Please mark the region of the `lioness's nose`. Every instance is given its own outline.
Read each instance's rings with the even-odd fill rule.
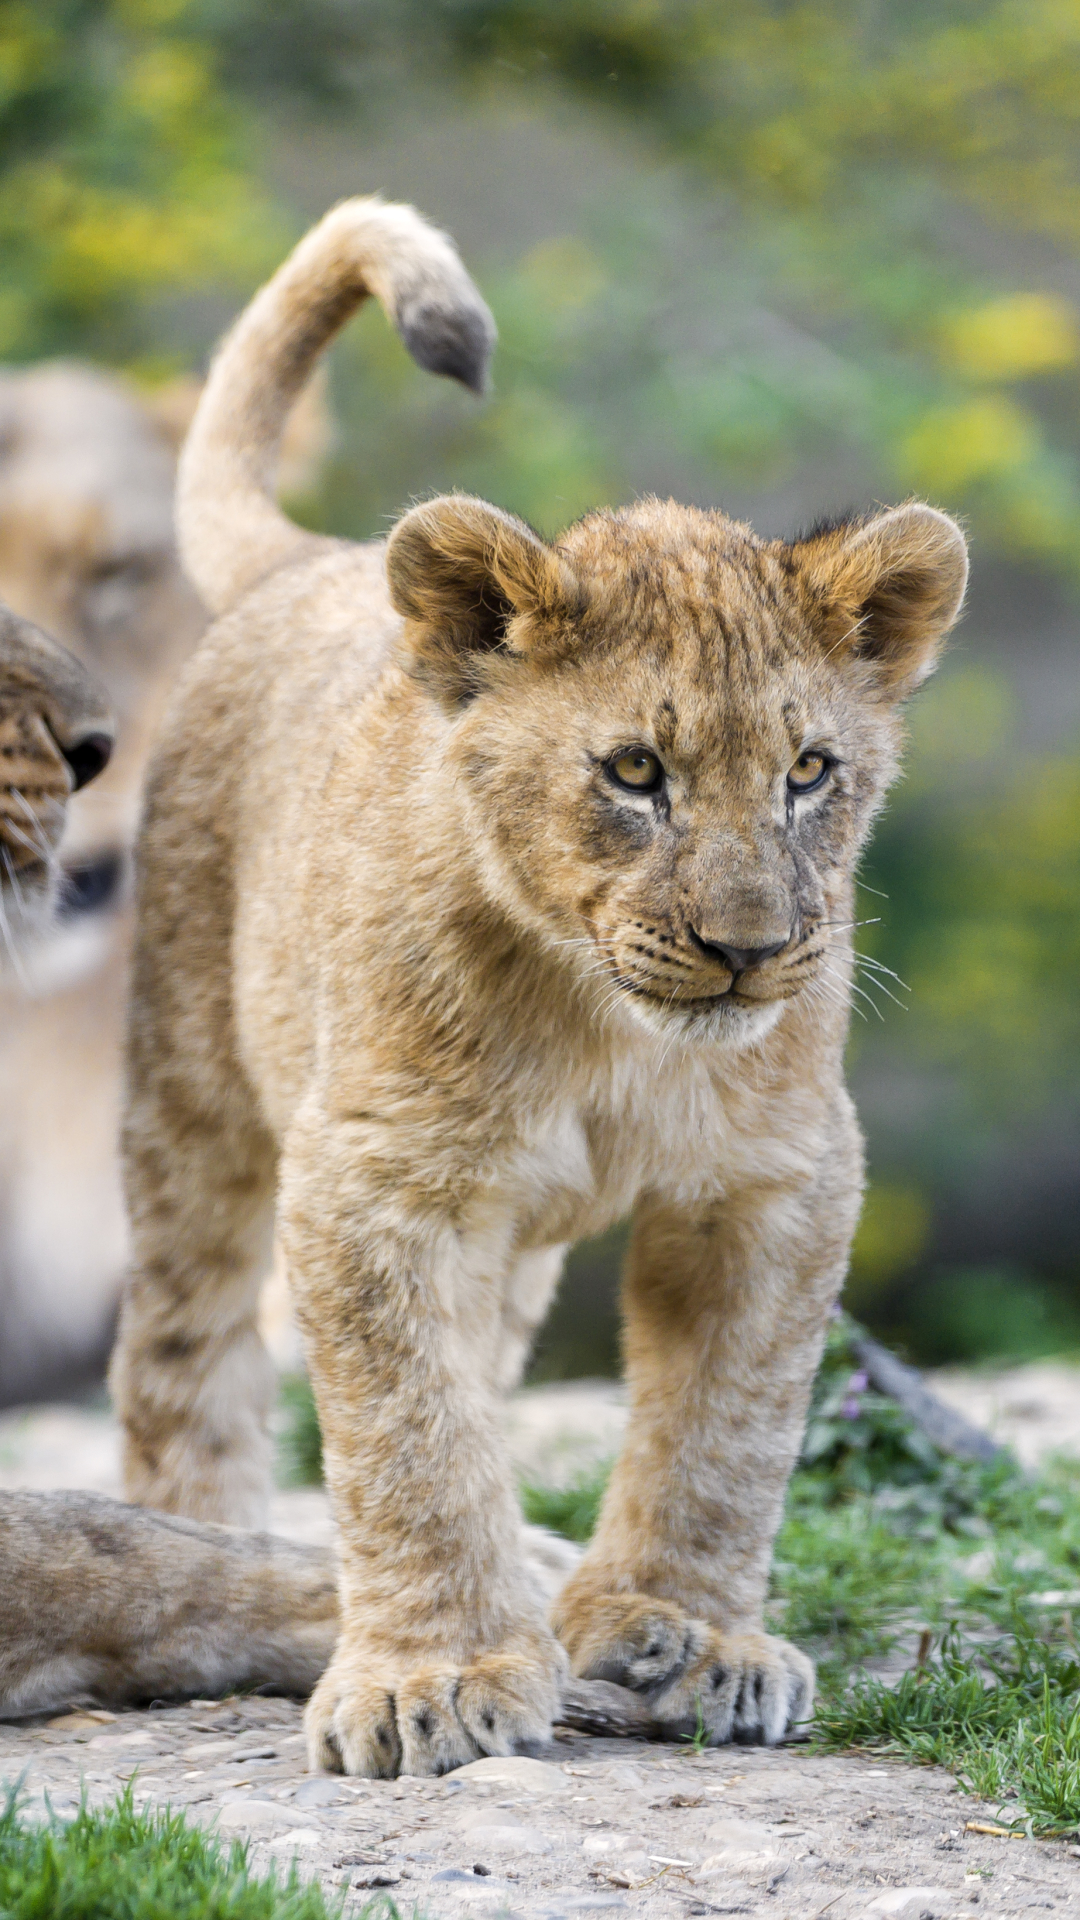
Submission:
[[[95,778],[106,766],[111,756],[113,741],[110,734],[99,727],[66,745],[61,747],[61,751],[71,771],[75,790],[79,790]]]
[[[743,948],[721,942],[704,939],[690,927],[691,938],[701,952],[720,961],[735,975],[756,968],[782,951],[788,943],[787,937],[771,945],[754,948]]]

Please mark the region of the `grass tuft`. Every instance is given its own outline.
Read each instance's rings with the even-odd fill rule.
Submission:
[[[72,1819],[31,1822],[20,1811],[16,1789],[9,1789],[0,1817],[0,1912],[6,1920],[336,1920],[343,1912],[342,1898],[329,1903],[317,1881],[301,1882],[293,1865],[282,1881],[274,1873],[254,1878],[249,1868],[247,1847],[239,1841],[229,1845],[187,1824],[182,1814],[167,1809],[136,1811],[130,1786],[108,1808],[92,1810],[84,1804]]]
[[[548,1487],[528,1481],[520,1483],[520,1495],[525,1518],[531,1523],[544,1526],[575,1542],[584,1543],[590,1538],[595,1527],[610,1468],[609,1462],[589,1473],[579,1476],[565,1487]]]
[[[277,1477],[282,1486],[294,1487],[321,1484],[323,1479],[322,1438],[313,1394],[307,1374],[285,1375],[280,1384]]]

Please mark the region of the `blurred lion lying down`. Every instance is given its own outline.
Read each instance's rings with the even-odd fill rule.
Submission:
[[[0,977],[0,1406],[60,1393],[104,1371],[129,1246],[117,1161],[121,1058],[131,932],[130,863],[146,755],[169,687],[206,623],[202,606],[178,565],[172,524],[176,453],[199,393],[196,381],[177,381],[148,399],[119,377],[88,366],[58,362],[0,374],[0,596],[18,613],[54,633],[102,683],[117,720],[115,753],[103,778],[73,800],[55,874],[56,912],[49,934],[32,942]],[[325,434],[319,400],[295,423],[286,488],[301,486]],[[6,909],[19,917],[24,881]]]

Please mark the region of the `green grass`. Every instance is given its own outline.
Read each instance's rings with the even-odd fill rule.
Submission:
[[[854,1325],[843,1316],[834,1323],[817,1384],[800,1463],[792,1479],[774,1561],[769,1623],[813,1653],[819,1666],[816,1742],[825,1749],[865,1748],[950,1767],[965,1788],[999,1804],[1004,1819],[1043,1834],[1080,1832],[1080,1656],[1073,1625],[1080,1616],[1080,1463],[1060,1461],[1027,1476],[1008,1455],[985,1468],[944,1458],[892,1403],[867,1388],[851,1353]],[[561,1488],[529,1484],[520,1489],[525,1517],[581,1542],[590,1537],[608,1473],[600,1469]]]
[[[293,1866],[284,1880],[250,1874],[247,1847],[238,1841],[229,1845],[185,1823],[183,1815],[166,1810],[136,1812],[129,1787],[108,1808],[92,1811],[84,1805],[70,1821],[29,1822],[20,1812],[15,1790],[10,1790],[0,1816],[0,1913],[4,1920],[329,1920],[344,1913],[341,1899],[328,1902],[317,1881],[301,1882]]]

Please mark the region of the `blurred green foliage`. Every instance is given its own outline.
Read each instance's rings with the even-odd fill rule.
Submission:
[[[380,533],[411,495],[456,484],[491,496],[550,532],[589,507],[656,488],[710,501],[806,502],[807,513],[916,490],[970,519],[976,572],[1011,561],[1014,585],[1029,580],[1035,629],[1055,577],[1074,633],[1080,574],[1080,7],[1054,0],[380,0],[7,0],[0,21],[0,355],[84,352],[148,374],[204,359],[214,331],[297,230],[299,213],[270,163],[286,126],[366,135],[420,96],[495,117],[508,103],[588,117],[598,139],[632,139],[620,193],[598,192],[569,230],[539,239],[493,234],[489,258],[470,253],[501,326],[495,393],[486,408],[418,373],[377,313],[346,333],[333,366],[338,441],[318,488],[296,507],[307,522],[350,535]],[[861,902],[862,1014],[851,1057],[870,1135],[872,1186],[853,1261],[850,1299],[884,1332],[935,1355],[1035,1352],[1080,1340],[1065,1174],[1031,1219],[985,1228],[1011,1179],[1032,1189],[1063,1139],[1077,1141],[1080,741],[1066,716],[1049,740],[1022,738],[1025,625],[1009,652],[981,660],[975,635],[915,707],[908,775],[878,833]],[[574,1269],[596,1324],[589,1338],[556,1319],[540,1363],[548,1372],[614,1364],[614,1238]],[[679,204],[656,183],[676,169]]]
[[[161,291],[225,282],[244,289],[270,263],[284,231],[246,164],[236,108],[217,83],[214,50],[191,31],[191,9],[180,0],[7,0],[0,15],[0,356],[18,359],[73,349],[123,361],[152,346],[146,302]]]

